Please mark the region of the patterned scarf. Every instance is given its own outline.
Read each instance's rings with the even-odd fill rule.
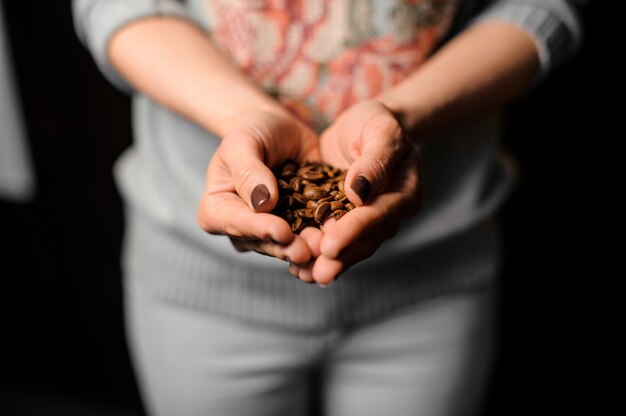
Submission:
[[[449,27],[461,0],[204,0],[210,22],[215,22],[210,34],[216,45],[253,79],[301,119],[319,132],[323,129],[344,110],[359,101],[373,97],[402,80],[418,68],[428,56]]]

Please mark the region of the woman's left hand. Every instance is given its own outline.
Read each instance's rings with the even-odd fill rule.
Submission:
[[[345,180],[345,193],[357,207],[342,217],[340,221],[328,220],[320,231],[311,229],[302,235],[309,245],[316,259],[307,265],[301,266],[291,265],[290,271],[304,281],[329,284],[352,265],[372,255],[383,242],[395,235],[401,220],[417,213],[421,200],[418,172],[418,157],[415,149],[405,136],[401,126],[388,108],[376,101],[366,101],[357,104],[341,114],[320,138],[320,149],[323,162],[348,170]]]

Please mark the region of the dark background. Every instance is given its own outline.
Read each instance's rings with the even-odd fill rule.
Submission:
[[[0,199],[0,332],[0,415],[142,415],[142,411],[125,346],[123,329],[119,253],[123,221],[120,201],[111,177],[112,162],[131,141],[128,98],[106,83],[76,38],[72,26],[69,0],[35,2],[3,1],[38,183],[36,198],[30,203],[20,204]],[[586,402],[589,379],[584,370],[591,366],[580,347],[595,333],[589,302],[598,296],[600,283],[611,277],[602,273],[597,254],[603,245],[596,230],[608,223],[608,200],[611,146],[617,137],[604,97],[618,92],[609,71],[622,69],[607,55],[608,17],[596,2],[585,13],[586,35],[581,52],[571,63],[552,74],[543,87],[508,108],[506,144],[521,165],[522,179],[501,213],[506,246],[500,331],[501,352],[486,414],[561,414],[566,409],[579,409]]]

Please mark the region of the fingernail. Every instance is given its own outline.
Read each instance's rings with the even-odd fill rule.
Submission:
[[[363,203],[366,203],[370,195],[371,191],[371,185],[369,181],[364,176],[360,175],[353,180],[351,187],[354,192],[358,195]]]
[[[321,288],[327,288],[332,285],[329,284],[319,284],[317,285]]]
[[[265,185],[261,184],[256,186],[253,190],[251,194],[251,200],[254,210],[258,211],[262,204],[264,204],[270,197],[268,189]]]

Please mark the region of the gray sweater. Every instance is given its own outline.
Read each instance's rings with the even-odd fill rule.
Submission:
[[[112,83],[132,95],[134,143],[116,162],[115,176],[127,210],[127,228],[123,257],[124,269],[129,278],[139,279],[166,300],[260,324],[286,326],[301,330],[323,330],[339,325],[356,325],[412,305],[426,298],[468,290],[477,290],[494,282],[498,269],[498,239],[489,220],[510,190],[515,176],[514,165],[498,145],[500,127],[498,114],[491,114],[451,130],[420,148],[424,203],[421,212],[412,219],[404,222],[398,235],[386,243],[370,258],[353,267],[329,288],[306,285],[289,275],[285,262],[254,253],[239,253],[232,247],[228,237],[205,234],[196,223],[198,203],[203,192],[206,167],[219,142],[218,138],[133,89],[111,66],[106,55],[107,43],[114,32],[133,20],[152,15],[173,15],[191,20],[211,33],[215,23],[205,9],[209,1],[191,0],[184,3],[169,0],[74,0],[74,16],[78,35],[91,52],[100,69]],[[465,0],[459,7],[442,43],[469,25],[493,19],[510,22],[526,31],[536,42],[540,57],[540,70],[536,78],[537,84],[551,70],[572,55],[580,42],[581,30],[576,7],[580,1],[552,0],[523,0],[477,1]],[[373,0],[374,9],[390,2]]]

